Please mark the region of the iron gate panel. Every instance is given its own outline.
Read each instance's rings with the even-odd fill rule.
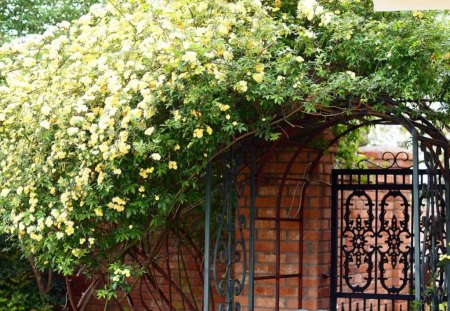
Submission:
[[[413,310],[411,302],[416,299],[415,288],[416,269],[420,269],[422,283],[430,282],[428,273],[432,270],[436,272],[434,284],[436,299],[442,301],[445,297],[444,270],[436,268],[437,256],[445,252],[445,204],[443,196],[445,183],[439,170],[432,168],[418,170],[420,217],[420,228],[415,230],[413,219],[413,169],[365,169],[333,170],[332,256],[331,310]],[[414,234],[420,232],[420,262],[417,266],[414,261],[414,249],[415,243]],[[421,291],[427,290],[422,286]]]

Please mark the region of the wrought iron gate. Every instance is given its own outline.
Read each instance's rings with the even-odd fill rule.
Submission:
[[[402,168],[397,155],[393,155],[390,168],[333,170],[332,214],[332,233],[331,310],[447,310],[447,284],[445,268],[439,265],[439,256],[447,253],[446,230],[448,186],[447,179],[448,167],[444,149],[430,141],[420,141],[423,169],[419,169],[418,153],[419,149],[415,148],[415,161],[411,168]]]

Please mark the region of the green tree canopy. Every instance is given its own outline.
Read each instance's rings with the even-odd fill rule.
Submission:
[[[58,0],[54,1],[38,0],[2,0],[0,8],[0,41],[10,38],[30,34],[42,33],[48,26],[57,24],[62,21],[71,21],[86,13],[91,5],[100,1],[86,0]]]
[[[115,265],[118,255],[159,224],[173,211],[197,200],[202,194],[198,184],[205,165],[220,149],[246,133],[253,132],[267,139],[277,139],[277,129],[271,126],[292,110],[308,112],[331,105],[337,98],[352,98],[368,105],[379,93],[388,94],[391,98],[411,101],[424,98],[444,103],[438,119],[446,121],[449,96],[449,17],[441,13],[373,13],[371,1],[318,1],[313,0],[261,2],[257,0],[138,0],[126,1],[112,0],[104,5],[94,5],[88,14],[70,24],[63,23],[39,36],[30,36],[12,41],[0,48],[0,180],[0,230],[17,238],[26,253],[32,253],[42,266],[50,266],[68,273],[81,266],[95,269],[101,264],[114,266],[112,280],[119,285],[130,272],[128,268]],[[408,104],[413,110],[421,107]]]

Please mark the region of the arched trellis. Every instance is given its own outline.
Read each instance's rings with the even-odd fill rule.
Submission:
[[[216,241],[220,241],[221,246],[216,245],[211,255],[211,188],[212,164],[208,165],[206,176],[204,296],[203,306],[204,310],[211,310],[210,268],[214,269],[213,279],[224,302],[219,306],[219,310],[240,310],[239,304],[235,302],[235,296],[243,294],[244,282],[248,283],[248,308],[252,311],[254,300],[254,284],[255,278],[253,270],[254,257],[255,191],[263,167],[274,151],[290,146],[296,147],[283,175],[280,179],[276,203],[276,219],[282,219],[279,213],[282,195],[291,166],[306,145],[316,137],[328,129],[340,124],[347,125],[347,130],[337,136],[330,138],[328,143],[311,163],[303,178],[302,198],[311,182],[310,177],[326,150],[352,131],[365,126],[377,124],[394,124],[403,126],[412,135],[413,154],[412,177],[413,209],[414,244],[414,296],[417,301],[429,300],[436,311],[439,302],[450,298],[450,287],[446,283],[443,270],[437,266],[438,255],[444,252],[450,253],[447,244],[445,233],[450,230],[450,217],[438,217],[444,215],[434,215],[438,204],[444,204],[445,215],[450,215],[450,201],[449,144],[444,134],[426,118],[427,113],[419,113],[403,105],[400,111],[398,102],[385,98],[379,98],[377,103],[382,105],[383,111],[373,109],[372,106],[346,102],[345,109],[338,106],[319,109],[314,113],[300,112],[296,115],[288,114],[293,119],[285,120],[286,128],[282,129],[280,139],[270,145],[258,142],[254,139],[240,142],[239,147],[231,146],[226,167],[225,174],[225,185],[224,207],[219,217],[226,232],[218,230]],[[236,238],[236,234],[244,224],[245,220],[236,210],[240,210],[236,198],[238,179],[250,183],[250,193],[249,241],[247,247],[242,236]],[[279,310],[280,250],[279,245],[276,250],[276,310]],[[218,257],[222,258],[227,272],[226,278],[219,281],[215,272]],[[244,262],[244,270],[250,273],[237,280],[233,274],[233,264]],[[441,280],[431,284],[425,284],[425,270],[440,274]],[[424,173],[420,171],[420,159],[423,159],[427,176],[424,181]],[[434,231],[444,232],[439,236],[444,240],[436,241]],[[426,220],[421,222],[422,206],[425,206]],[[240,150],[242,162],[236,161],[236,150]],[[434,294],[430,296],[427,289],[429,285],[435,289]],[[336,287],[336,278],[331,277],[331,288]],[[279,241],[280,224],[278,220],[276,230]],[[299,307],[301,307],[301,286],[299,286]],[[330,276],[336,275],[336,270],[332,267]],[[334,235],[338,228],[332,228]],[[244,256],[248,249],[248,258]],[[299,252],[301,257],[302,250],[300,246]],[[302,277],[298,275],[300,283]],[[450,275],[446,270],[445,275]]]

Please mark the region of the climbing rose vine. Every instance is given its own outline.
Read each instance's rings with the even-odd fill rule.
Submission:
[[[105,4],[92,6],[89,13],[71,23],[63,22],[42,34],[17,39],[0,47],[0,229],[16,240],[27,254],[32,254],[41,267],[50,267],[70,274],[82,266],[87,272],[101,265],[112,271],[112,282],[123,282],[133,271],[117,262],[130,245],[164,222],[167,216],[201,198],[200,178],[206,164],[225,146],[249,132],[267,139],[276,139],[280,128],[290,126],[282,121],[291,111],[314,112],[317,108],[329,105],[337,98],[355,98],[366,104],[379,93],[387,93],[393,98],[448,101],[449,18],[435,13],[374,13],[369,1],[272,1],[244,0],[236,1],[214,0],[110,0]]]

